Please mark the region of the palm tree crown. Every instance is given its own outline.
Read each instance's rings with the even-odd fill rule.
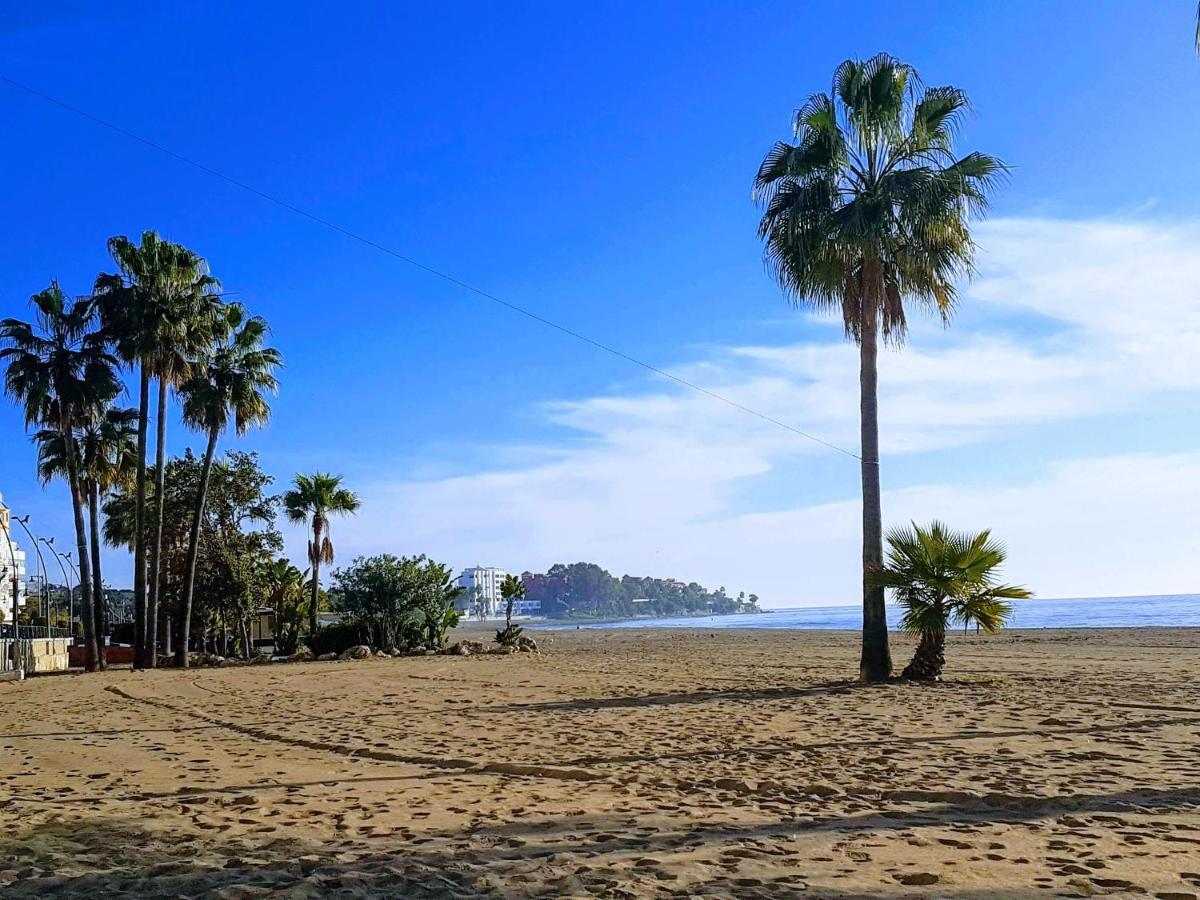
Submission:
[[[902,341],[906,331],[905,299],[915,300],[947,320],[954,308],[956,279],[971,271],[974,247],[968,228],[970,214],[985,211],[990,188],[1007,169],[996,158],[977,152],[956,159],[952,145],[970,101],[957,87],[922,87],[915,69],[883,53],[867,61],[847,60],[835,71],[832,94],[815,93],[794,115],[794,143],[778,142],[765,158],[755,178],[755,196],[765,207],[759,228],[769,267],[792,301],[824,310],[840,310],[847,335],[860,341],[863,329],[878,323],[886,340]]]
[[[51,421],[58,425],[65,421],[73,426],[85,421],[97,407],[102,407],[118,395],[122,388],[116,369],[116,359],[106,351],[106,335],[95,330],[96,305],[90,296],[71,301],[55,281],[51,286],[30,298],[36,312],[35,323],[29,323],[10,318],[0,321],[0,340],[7,345],[0,350],[0,361],[6,361],[5,392],[22,404],[26,426]]]
[[[215,346],[208,355],[196,364],[196,373],[182,384],[183,416],[186,423],[198,430],[222,432],[232,418],[236,435],[242,436],[250,427],[266,424],[271,413],[265,394],[278,392],[278,382],[273,371],[282,364],[282,357],[276,349],[261,346],[269,330],[265,319],[255,316],[249,317],[239,303],[227,307],[226,321],[230,337]]]
[[[98,416],[90,416],[74,436],[80,474],[89,486],[94,484],[102,494],[118,486],[127,487],[131,482],[136,459],[136,434],[137,410],[111,407]],[[38,447],[38,475],[43,484],[55,478],[66,477],[67,468],[65,443],[61,433],[54,429],[42,429],[34,436]]]
[[[145,363],[153,375],[175,385],[189,375],[192,363],[213,339],[220,322],[219,281],[209,273],[205,259],[181,245],[164,240],[154,231],[145,231],[139,246],[123,235],[114,237],[108,241],[109,251],[120,273],[101,275],[96,281],[95,292],[101,303],[103,315],[119,355],[129,363]]]
[[[333,562],[333,548],[327,534],[329,514],[352,514],[360,508],[361,502],[353,492],[341,486],[342,477],[324,473],[317,473],[311,476],[296,475],[294,488],[284,494],[284,507],[289,521],[299,524],[311,521],[314,531],[326,535],[318,549],[320,562]]]

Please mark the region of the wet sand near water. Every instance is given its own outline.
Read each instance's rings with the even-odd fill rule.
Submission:
[[[536,632],[543,654],[415,658],[50,677],[0,684],[0,895],[15,897],[607,896],[878,897],[1150,896],[1200,899],[1200,629],[1015,631],[993,638],[953,635],[944,684],[856,685],[857,636],[847,632],[630,630]],[[895,660],[905,662],[913,642],[896,638]]]

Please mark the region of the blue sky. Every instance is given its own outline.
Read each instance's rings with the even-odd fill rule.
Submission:
[[[1196,164],[1200,63],[1191,46],[1194,4],[1170,3],[859,3],[852,18],[827,4],[446,4],[435,12],[415,4],[247,4],[8,3],[0,21],[2,72],[588,335],[840,443],[855,444],[855,355],[833,326],[789,309],[763,271],[748,186],[758,162],[807,94],[824,89],[840,60],[886,50],[918,66],[927,83],[963,86],[977,105],[962,145],[998,154],[1015,169],[980,234],[980,274],[952,331],[921,325],[906,351],[882,361],[887,520],[941,516],[966,526],[993,524],[1013,549],[1010,575],[1048,596],[1197,590],[1190,563],[1200,530],[1185,508],[1200,501],[1200,378],[1193,357],[1200,326]],[[270,321],[287,364],[271,427],[235,444],[258,451],[282,485],[297,470],[334,469],[365,495],[359,520],[334,525],[340,560],[366,552],[430,552],[453,563],[540,569],[553,561],[595,560],[614,571],[680,577],[759,593],[770,606],[855,601],[857,464],[715,404],[2,84],[0,315],[18,315],[51,277],[80,292],[106,267],[105,238],[152,228],[203,253],[227,288]],[[10,504],[69,541],[65,490],[38,488],[17,411],[0,405],[0,489]],[[114,584],[129,580],[129,560],[113,552],[107,566]],[[199,442],[173,420],[172,450]]]

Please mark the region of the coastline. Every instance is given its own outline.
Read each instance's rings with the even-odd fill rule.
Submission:
[[[1043,599],[1014,602],[1014,615],[1006,629],[1034,630],[1060,628],[1200,627],[1200,593],[1127,597]],[[763,610],[757,613],[659,618],[641,618],[542,624],[530,622],[530,629],[571,630],[573,625],[582,630],[602,628],[686,628],[817,630],[855,630],[861,628],[861,607],[856,605],[840,606],[814,606]],[[902,609],[890,604],[887,609],[889,631],[898,635]]]

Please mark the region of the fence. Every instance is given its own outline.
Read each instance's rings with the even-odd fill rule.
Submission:
[[[70,639],[72,635],[70,629],[36,625],[18,625],[17,637],[21,639]],[[0,639],[9,639],[13,637],[11,624],[0,624]]]

